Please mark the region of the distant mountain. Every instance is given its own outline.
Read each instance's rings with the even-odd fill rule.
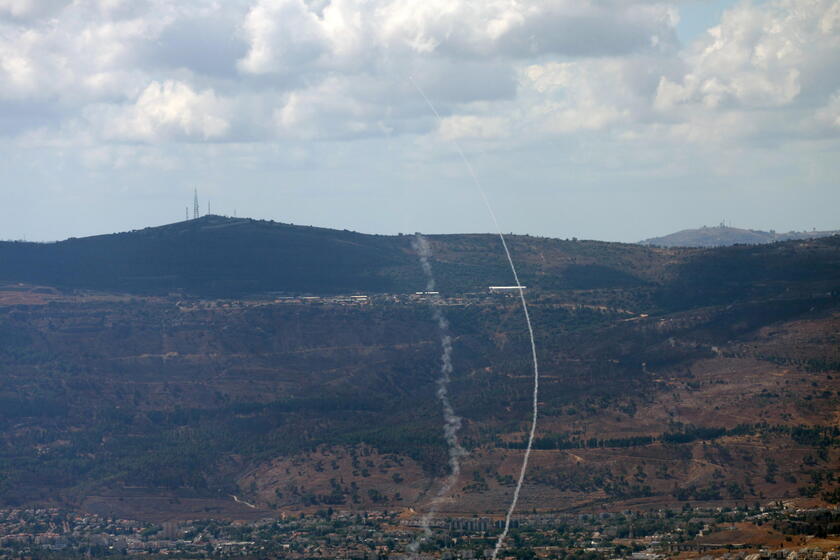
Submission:
[[[785,233],[735,228],[722,225],[715,227],[706,227],[682,230],[665,236],[648,239],[638,242],[643,245],[665,247],[712,247],[727,246],[739,244],[762,244],[783,241],[817,238],[837,235],[840,230],[800,232],[792,231]]]

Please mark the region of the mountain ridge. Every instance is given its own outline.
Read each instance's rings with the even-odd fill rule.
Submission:
[[[840,234],[840,230],[810,231],[778,233],[774,230],[767,231],[737,228],[722,224],[715,227],[703,226],[699,228],[681,230],[664,236],[651,238],[640,241],[639,244],[648,246],[671,247],[713,247],[728,246],[738,244],[763,244],[786,241],[812,239]]]
[[[411,246],[412,235],[388,236],[211,215],[194,220],[139,230],[46,243],[0,242],[0,280],[16,280],[68,287],[162,294],[179,291],[213,296],[242,295],[263,292],[291,292],[295,293],[406,292],[421,288],[416,274],[418,262]],[[507,237],[519,252],[526,278],[534,284],[547,268],[539,262],[554,259],[547,267],[567,267],[569,287],[599,276],[605,284],[645,283],[646,268],[633,263],[658,260],[659,249],[594,241],[571,241],[515,235]],[[451,289],[461,291],[478,290],[492,284],[507,284],[510,280],[499,239],[496,234],[444,234],[426,236],[440,250],[438,275],[447,276],[452,268]],[[597,255],[603,261],[611,253],[621,261],[603,263],[608,269],[588,270]]]

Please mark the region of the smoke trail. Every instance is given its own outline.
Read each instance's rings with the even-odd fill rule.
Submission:
[[[539,376],[539,369],[534,334],[524,293],[513,261],[510,252],[494,211],[478,178],[470,162],[457,141],[453,139],[453,143],[468,170],[474,184],[480,194],[498,233],[518,290],[523,311],[529,333],[533,362],[534,380],[532,420],[525,452],[511,503],[505,517],[504,528],[497,541],[491,558],[495,560],[504,543],[509,531],[511,518],[516,508],[529,461],[535,436],[538,414]],[[412,84],[425,101],[439,123],[442,123],[442,118],[427,96],[411,77],[408,77]]]
[[[436,381],[437,388],[436,395],[442,406],[444,419],[444,436],[449,449],[449,462],[450,472],[432,500],[430,508],[421,519],[423,534],[412,542],[408,548],[412,555],[416,554],[422,541],[431,535],[430,524],[432,519],[437,512],[440,502],[458,481],[461,470],[460,459],[467,454],[466,450],[461,446],[457,434],[460,429],[462,421],[455,413],[448,394],[448,388],[453,370],[452,357],[452,340],[449,331],[449,324],[440,306],[439,296],[434,296],[433,316],[440,332],[442,349],[440,375]],[[435,292],[435,281],[430,260],[431,250],[427,240],[418,232],[411,244],[418,255],[426,280],[426,291]]]

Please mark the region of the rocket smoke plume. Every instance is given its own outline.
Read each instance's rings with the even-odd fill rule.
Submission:
[[[408,548],[412,554],[416,554],[423,539],[431,536],[430,523],[437,511],[440,503],[458,481],[461,470],[460,459],[468,453],[460,444],[457,434],[461,426],[461,418],[455,414],[453,407],[449,398],[448,388],[453,370],[452,357],[452,340],[449,331],[449,324],[441,309],[439,297],[435,296],[433,303],[433,316],[440,332],[442,349],[440,374],[436,381],[436,395],[442,406],[444,421],[444,435],[449,451],[449,474],[433,498],[430,508],[421,519],[423,534],[412,542]],[[431,251],[428,241],[418,232],[411,244],[418,255],[426,280],[426,291],[431,292],[435,291],[435,281],[430,260]]]
[[[513,496],[505,517],[504,527],[495,544],[492,559],[496,559],[504,543],[509,531],[511,519],[518,503],[519,497],[527,470],[535,436],[538,414],[539,378],[539,368],[534,334],[524,293],[517,272],[504,236],[485,192],[470,162],[457,141],[452,141],[467,169],[476,188],[480,194],[497,231],[518,290],[522,307],[530,338],[531,352],[533,360],[533,384],[532,420],[525,452]],[[442,123],[441,116],[421,88],[409,76],[409,79],[437,119],[438,123]]]

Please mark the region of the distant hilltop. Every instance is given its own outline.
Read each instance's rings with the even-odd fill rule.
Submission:
[[[638,242],[643,245],[665,247],[712,247],[729,246],[739,244],[763,244],[781,241],[798,240],[825,237],[840,234],[840,230],[822,231],[806,231],[800,232],[792,231],[784,233],[780,233],[773,230],[768,231],[734,228],[722,224],[715,227],[704,226],[700,228],[682,230],[665,236],[647,239]]]
[[[378,235],[241,218],[207,215],[171,224],[126,232],[42,243],[0,241],[0,282],[18,282],[52,287],[140,294],[185,294],[193,296],[230,298],[269,293],[310,296],[413,293],[425,285],[409,235]],[[634,288],[654,282],[660,273],[661,250],[632,244],[616,244],[592,241],[573,241],[510,235],[507,243],[519,258],[520,278],[531,290]],[[497,234],[449,234],[427,236],[434,249],[435,276],[443,293],[487,292],[489,286],[504,293],[512,278]]]

